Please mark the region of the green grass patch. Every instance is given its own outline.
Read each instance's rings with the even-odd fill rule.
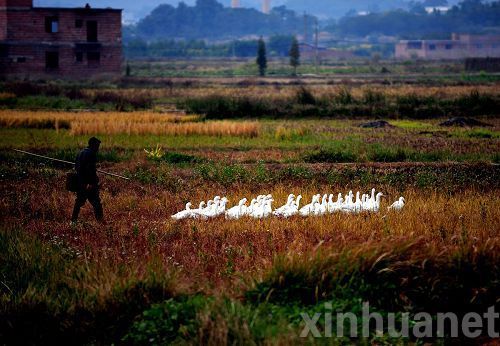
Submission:
[[[311,163],[342,163],[355,162],[359,160],[356,154],[349,150],[337,150],[325,149],[321,149],[307,154],[303,157],[304,162]]]
[[[496,139],[500,138],[500,132],[498,131],[494,131],[486,129],[475,129],[471,130],[465,131],[459,135],[465,136],[470,138],[489,139]]]
[[[391,120],[390,123],[395,126],[400,128],[412,130],[428,130],[434,128],[432,124],[424,122],[412,120]]]
[[[63,240],[54,236],[50,243],[40,241],[35,236],[27,234],[20,230],[9,230],[2,228],[0,232],[0,275],[2,283],[0,290],[0,332],[3,342],[29,344],[58,344],[65,343],[69,340],[78,340],[82,343],[111,343],[125,335],[134,318],[153,302],[160,302],[172,297],[174,291],[172,278],[159,263],[152,263],[145,275],[139,276],[135,270],[120,273],[113,264],[101,263],[95,265],[82,260],[78,251],[71,248]]]
[[[432,248],[426,249],[424,244],[400,243],[384,246],[368,247],[360,251],[347,250],[340,253],[332,254],[320,252],[312,256],[283,257],[278,258],[270,272],[252,289],[246,292],[246,298],[253,303],[266,302],[281,305],[297,304],[306,305],[314,305],[329,299],[351,301],[358,299],[369,301],[373,307],[387,311],[458,311],[480,311],[494,305],[496,300],[494,292],[499,288],[498,272],[492,274],[498,263],[498,257],[493,245],[483,247],[478,251],[472,247],[456,248],[452,252],[431,257]],[[426,266],[417,268],[411,263],[418,263],[426,258]],[[484,287],[482,293],[474,298],[476,292],[472,287]],[[409,279],[404,283],[399,280],[404,277]]]
[[[138,345],[152,344],[159,345],[184,342],[191,340],[196,339],[199,324],[196,318],[198,313],[207,305],[207,299],[202,296],[193,296],[191,297],[183,297],[177,300],[171,299],[153,305],[142,313],[141,317],[135,321],[128,332],[122,340],[128,343]]]

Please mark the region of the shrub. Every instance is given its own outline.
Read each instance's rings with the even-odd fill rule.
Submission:
[[[181,154],[183,153],[170,152],[166,152],[161,159],[166,162],[174,164],[185,163],[191,163],[200,162],[201,160],[195,156],[191,155]]]
[[[5,84],[4,89],[6,91],[14,94],[18,97],[37,95],[41,94],[41,88],[37,85],[33,83],[29,82],[23,82],[20,81],[16,82],[10,82]]]
[[[348,88],[344,87],[342,87],[337,94],[335,98],[335,99],[338,103],[343,105],[347,105],[355,103],[355,100],[351,92]]]
[[[114,105],[117,111],[124,111],[130,109],[146,109],[151,107],[153,103],[153,98],[149,93],[145,92],[137,92],[124,94],[119,92],[109,91],[96,91],[92,97],[92,101],[94,104],[101,103],[109,103]]]
[[[335,150],[321,149],[311,153],[306,154],[303,158],[305,162],[312,163],[340,163],[353,162],[357,161],[357,156],[353,152],[346,150]]]
[[[188,113],[203,114],[209,119],[239,118],[252,117],[271,116],[276,115],[276,108],[274,107],[267,101],[255,98],[212,95],[207,97],[199,98],[190,98],[183,101],[181,105]]]
[[[363,103],[367,104],[368,105],[378,105],[383,106],[386,100],[386,98],[384,94],[380,92],[375,91],[371,89],[367,89],[369,90],[364,91],[363,98]]]
[[[296,100],[299,104],[306,105],[314,105],[316,104],[316,100],[314,96],[311,91],[303,86],[298,89],[296,96]]]
[[[122,340],[128,343],[140,345],[149,344],[159,345],[185,341],[194,339],[196,335],[198,326],[197,314],[204,308],[207,303],[207,299],[201,296],[193,296],[176,300],[170,299],[162,303],[152,305],[151,307],[143,312],[140,318],[135,321],[128,332]]]
[[[207,162],[196,166],[195,169],[196,174],[202,179],[207,181],[211,181],[219,183],[223,185],[227,185],[239,182],[243,182],[248,181],[250,177],[248,172],[243,166],[236,164],[230,164]]]
[[[369,154],[369,160],[376,162],[400,162],[405,161],[409,158],[407,154],[402,148],[394,149],[382,147],[376,147],[374,151]]]

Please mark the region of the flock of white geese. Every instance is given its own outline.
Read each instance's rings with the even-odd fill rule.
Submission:
[[[245,217],[260,219],[271,217],[278,217],[287,218],[298,215],[303,217],[312,216],[319,216],[338,212],[349,213],[372,212],[378,212],[380,208],[381,197],[385,196],[381,192],[377,193],[375,189],[371,189],[371,194],[361,194],[358,191],[355,195],[350,190],[344,197],[340,192],[335,202],[333,194],[320,196],[322,195],[318,194],[313,196],[311,202],[301,207],[300,204],[302,199],[301,195],[290,194],[285,205],[273,210],[272,205],[274,201],[272,195],[260,195],[255,198],[247,205],[248,200],[244,198],[239,201],[238,205],[227,209],[228,199],[225,197],[216,196],[207,202],[202,201],[197,209],[192,209],[192,202],[187,203],[185,209],[171,216],[174,220],[191,219],[209,219],[223,216],[227,219],[231,219],[235,220]],[[405,198],[401,197],[387,209],[399,211],[404,208]]]

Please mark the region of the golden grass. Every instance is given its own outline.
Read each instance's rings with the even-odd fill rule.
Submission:
[[[299,87],[295,85],[265,85],[233,86],[221,85],[213,84],[215,85],[183,88],[180,87],[151,89],[149,92],[152,97],[156,99],[169,98],[180,98],[184,99],[204,97],[214,95],[230,97],[235,96],[258,98],[270,100],[280,100],[295,96]],[[440,86],[404,85],[365,85],[361,86],[353,85],[347,87],[354,98],[362,99],[368,90],[372,92],[380,93],[389,99],[404,96],[414,95],[420,97],[455,98],[470,95],[474,90],[481,94],[496,95],[500,95],[500,88],[496,85],[451,86],[444,87]],[[317,85],[311,84],[306,87],[312,92],[315,97],[330,97],[339,93],[339,91],[346,88],[344,85],[331,85],[323,84]],[[139,93],[145,89],[137,88],[135,89],[127,89],[126,94],[131,91]],[[85,92],[91,93],[91,90]]]
[[[186,136],[195,135],[220,136],[257,137],[261,130],[260,124],[255,121],[210,121],[202,122],[199,115],[181,115],[173,113],[133,112],[129,113],[117,112],[94,112],[90,113],[62,112],[26,112],[6,110],[0,112],[0,127],[25,127],[52,128],[56,129],[69,128],[72,135],[106,134],[151,135],[161,135]]]
[[[123,120],[102,119],[91,123],[84,121],[76,121],[71,124],[71,133],[75,135],[102,134],[119,134],[121,133],[139,135],[145,134],[160,135],[186,136],[195,135],[218,136],[257,137],[260,131],[260,126],[258,122],[254,121],[237,122],[235,121],[215,121],[182,123],[176,124],[171,123],[137,122],[129,120]]]
[[[107,219],[114,232],[80,230],[76,231],[70,229],[66,221],[71,213],[73,195],[61,193],[47,182],[25,186],[12,182],[10,190],[25,189],[32,198],[24,204],[26,210],[10,220],[14,223],[26,221],[25,227],[32,232],[63,235],[70,232],[69,245],[78,249],[88,249],[90,257],[103,258],[113,262],[145,260],[149,257],[160,256],[168,266],[180,271],[186,278],[201,277],[217,282],[230,278],[226,274],[229,262],[234,273],[257,273],[267,269],[277,254],[304,254],[320,246],[336,252],[362,245],[381,246],[389,242],[419,241],[433,248],[442,249],[463,244],[480,244],[491,241],[499,247],[500,231],[498,227],[500,216],[498,191],[482,192],[470,189],[451,195],[429,190],[410,188],[401,192],[389,186],[376,186],[389,197],[383,199],[381,212],[377,214],[364,213],[357,215],[336,214],[320,217],[256,220],[248,218],[233,221],[222,218],[207,221],[191,220],[175,222],[169,216],[182,208],[188,200],[195,204],[221,194],[229,197],[231,206],[237,203],[240,198],[254,196],[259,193],[272,193],[276,201],[274,207],[284,204],[288,193],[302,193],[307,203],[315,193],[344,192],[350,189],[356,190],[356,186],[343,187],[326,185],[316,186],[297,186],[293,181],[283,182],[276,186],[229,186],[223,189],[213,184],[203,184],[187,181],[180,194],[153,187],[144,190],[109,179],[103,179],[106,186],[103,190],[102,197]],[[387,212],[386,207],[401,195],[405,196],[408,203],[402,212]],[[20,202],[3,199],[4,210],[11,215],[16,215]],[[89,206],[82,211],[82,219],[93,222],[93,216]],[[131,225],[136,225],[138,234],[132,235]],[[42,219],[33,219],[28,215],[41,215]],[[22,193],[15,193],[16,198],[22,198]]]

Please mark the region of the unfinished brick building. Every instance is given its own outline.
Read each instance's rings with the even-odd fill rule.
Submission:
[[[121,71],[122,54],[121,33],[121,10],[108,8],[104,9],[91,8],[88,4],[85,8],[63,8],[33,7],[33,0],[0,0],[0,76],[5,77],[32,78],[72,78],[83,79],[95,76],[119,75]]]

